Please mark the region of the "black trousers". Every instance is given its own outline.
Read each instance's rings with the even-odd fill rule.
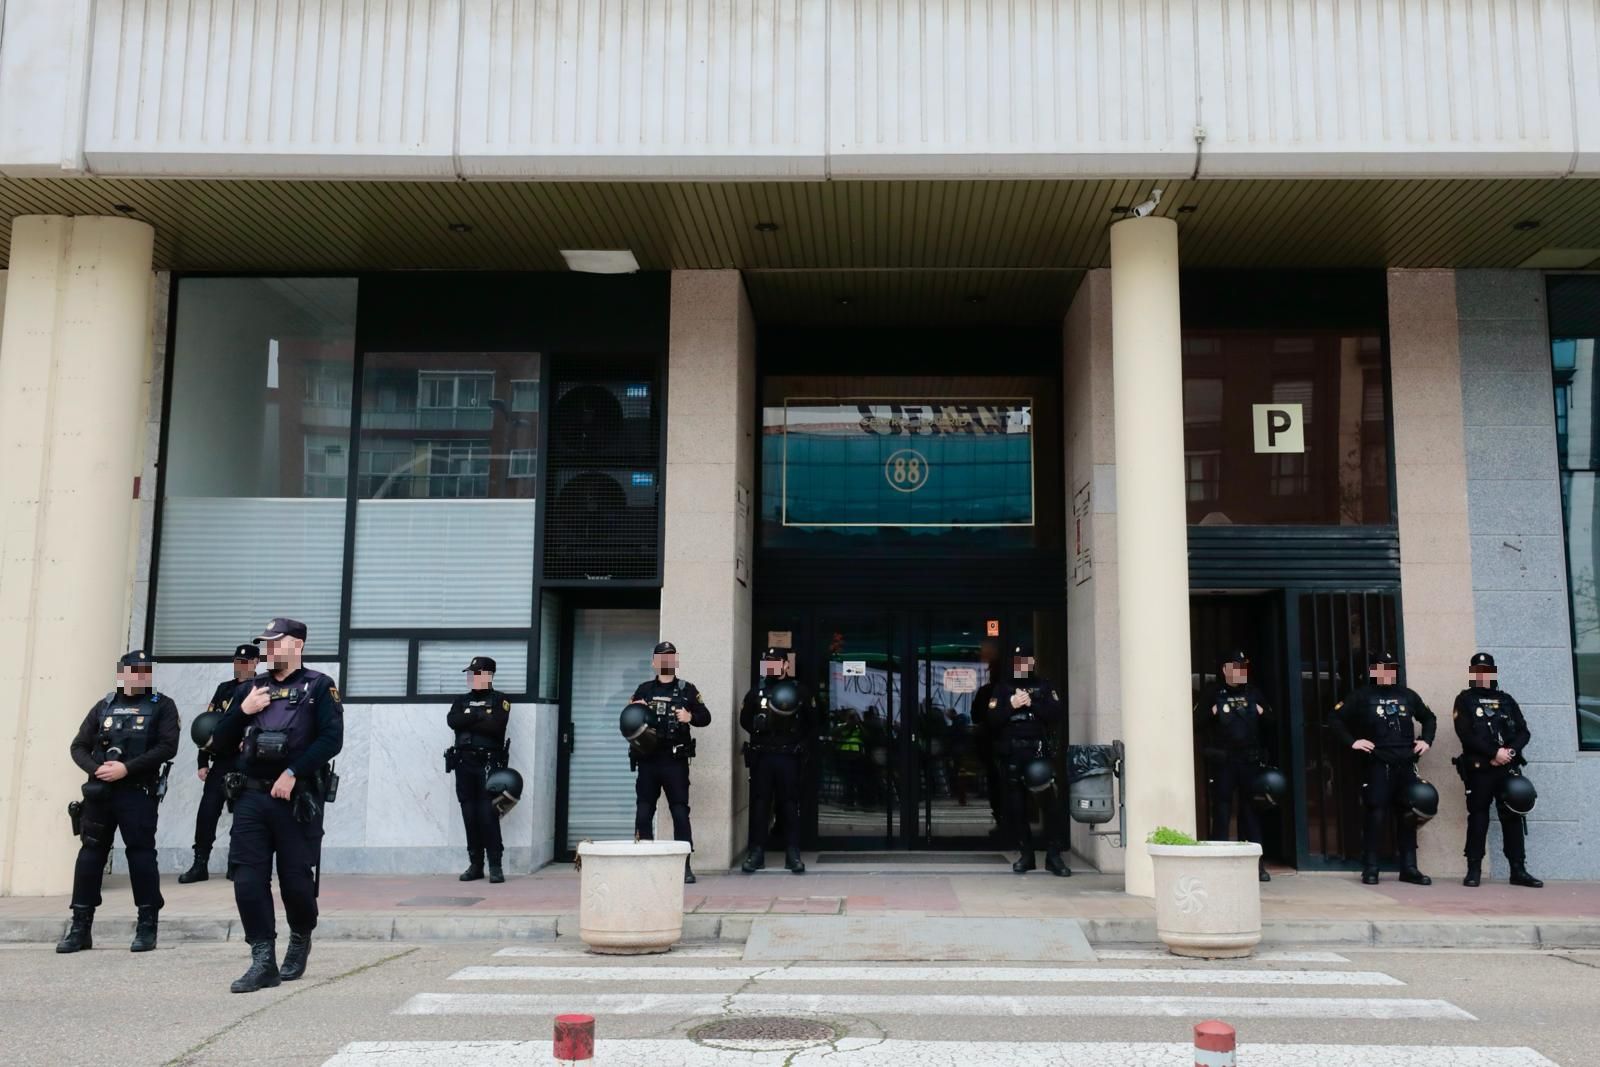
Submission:
[[[320,860],[321,822],[301,823],[294,818],[292,801],[273,799],[269,793],[251,790],[241,794],[236,803],[232,823],[229,859],[236,902],[247,942],[271,940],[277,936],[271,883],[274,858],[285,914],[290,931],[309,934],[317,926],[318,912],[315,870]]]
[[[689,765],[687,760],[666,756],[652,756],[640,761],[637,768],[636,787],[636,833],[641,840],[654,840],[654,819],[660,794],[665,792],[674,828],[674,839],[692,844],[689,798]]]
[[[1257,759],[1243,754],[1229,753],[1223,758],[1214,762],[1210,768],[1212,828],[1212,839],[1219,841],[1230,840],[1231,823],[1237,797],[1238,828],[1241,839],[1260,844],[1263,838],[1260,820],[1251,795],[1260,768]]]
[[[102,901],[101,892],[104,871],[113,843],[115,833],[121,833],[129,869],[134,901],[138,907],[163,907],[155,845],[158,804],[144,789],[125,784],[113,784],[108,799],[93,801],[85,800],[81,820],[81,847],[75,863],[71,903],[73,907],[99,907]]]
[[[500,864],[503,854],[503,845],[498,812],[493,807],[492,798],[485,786],[488,769],[486,764],[466,763],[457,767],[454,773],[456,793],[461,809],[471,863],[480,863],[486,856],[492,863]]]
[[[1501,767],[1467,768],[1464,774],[1468,815],[1465,855],[1469,861],[1481,862],[1485,854],[1491,805],[1497,810],[1502,829],[1504,854],[1513,866],[1524,866],[1526,855],[1523,819],[1498,800],[1499,785],[1512,773],[1511,765]]]
[[[224,778],[234,768],[213,763],[208,771],[196,817],[194,847],[196,851],[209,851],[215,842],[217,826],[225,803]]]
[[[779,830],[785,838],[785,847],[796,851],[800,848],[802,755],[793,753],[752,749],[750,755],[750,806],[748,848],[765,847],[773,811],[778,811]]]
[[[1417,825],[1406,813],[1405,788],[1418,777],[1412,762],[1393,764],[1369,758],[1363,797],[1365,805],[1362,848],[1364,864],[1375,867],[1384,824],[1391,819],[1395,827],[1397,848],[1401,864],[1414,863],[1417,846]]]
[[[1027,809],[1028,798],[1032,795],[1040,810],[1045,849],[1056,852],[1062,848],[1065,840],[1061,800],[1055,784],[1044,790],[1034,793],[1028,789],[1023,779],[1023,770],[1031,756],[1019,762],[1007,761],[1002,767],[1007,816],[1013,838],[1024,853],[1033,852],[1037,847]]]

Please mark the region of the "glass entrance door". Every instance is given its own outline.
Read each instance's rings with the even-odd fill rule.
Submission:
[[[835,613],[818,611],[812,623],[810,649],[802,649],[796,671],[816,695],[815,837],[823,847],[894,848],[900,841],[910,792],[907,787],[903,702],[906,660],[898,648],[904,637],[894,613]]]
[[[916,808],[915,846],[930,849],[978,847],[992,842],[1002,811],[982,716],[985,708],[974,706],[991,681],[990,666],[1000,655],[1000,639],[985,637],[986,620],[963,613],[935,612],[917,615],[913,623],[918,631],[913,662],[918,712],[913,736],[919,803]]]

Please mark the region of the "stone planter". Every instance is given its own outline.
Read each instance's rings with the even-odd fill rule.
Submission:
[[[1148,852],[1153,859],[1157,933],[1173,954],[1205,958],[1227,958],[1248,956],[1261,939],[1260,883],[1257,875],[1262,846],[1252,843],[1217,842],[1192,845],[1147,845]]]
[[[690,845],[675,841],[604,841],[580,843],[580,937],[594,953],[637,954],[665,952],[681,939],[683,927],[683,872]]]

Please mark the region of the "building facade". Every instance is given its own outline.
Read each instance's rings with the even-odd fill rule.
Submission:
[[[1492,651],[1533,728],[1530,860],[1545,877],[1600,876],[1600,591],[1597,586],[1594,344],[1600,328],[1600,5],[1588,0],[1463,4],[1210,0],[951,4],[856,0],[551,4],[513,0],[5,3],[0,6],[0,435],[5,451],[0,677],[17,697],[0,711],[0,894],[60,891],[71,875],[63,808],[80,784],[65,747],[123,647],[147,647],[187,720],[226,671],[230,650],[274,614],[309,623],[308,660],[340,679],[348,734],[324,850],[329,872],[453,871],[465,845],[442,764],[444,713],[468,657],[491,654],[515,703],[511,758],[531,784],[507,822],[508,866],[532,870],[590,839],[631,833],[632,783],[614,717],[666,638],[714,711],[692,773],[698,866],[736,862],[748,809],[735,710],[763,646],[780,645],[825,711],[811,745],[805,839],[821,851],[997,850],[987,761],[972,704],[998,646],[1029,645],[1069,709],[1062,744],[1124,742],[1128,843],[1075,826],[1074,851],[1148,894],[1147,830],[1206,824],[1189,707],[1224,649],[1244,645],[1276,711],[1269,747],[1293,786],[1265,849],[1283,867],[1344,870],[1358,859],[1359,769],[1331,743],[1326,714],[1385,645],[1443,722],[1421,772],[1441,788],[1442,813],[1422,834],[1424,870],[1458,875],[1465,818],[1448,709],[1474,650]],[[198,789],[186,740],[161,817],[163,867],[185,866]]]

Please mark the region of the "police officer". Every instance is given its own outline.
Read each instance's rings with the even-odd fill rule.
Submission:
[[[174,701],[152,689],[153,662],[143,650],[133,650],[118,661],[118,687],[95,704],[87,714],[70,746],[71,759],[90,777],[83,787],[83,801],[69,809],[82,844],[75,864],[69,929],[55,948],[61,954],[92,948],[93,913],[101,902],[101,883],[115,832],[122,835],[137,912],[136,932],[129,950],[142,953],[156,948],[159,911],[163,905],[155,847],[159,798],[165,787],[165,767],[177,754],[181,718]]]
[[[994,824],[990,834],[998,839],[1004,837],[1006,824],[1003,777],[994,749],[994,741],[986,721],[986,713],[996,682],[1007,674],[1009,668],[1007,657],[998,639],[986,638],[980,643],[980,655],[988,671],[987,681],[974,692],[972,700],[972,752],[984,769],[985,790]]]
[[[740,726],[750,735],[745,747],[750,786],[749,834],[747,852],[740,869],[747,875],[765,867],[765,844],[774,807],[786,842],[786,868],[796,875],[806,872],[800,853],[800,790],[807,733],[811,727],[811,703],[796,681],[786,680],[787,652],[771,646],[761,654],[759,682],[744,696],[739,717]],[[792,706],[785,709],[778,704],[789,704],[792,697]],[[780,681],[786,688],[778,689]]]
[[[237,751],[217,751],[210,742],[198,748],[198,765],[197,776],[203,783],[202,797],[197,811],[193,862],[192,867],[178,876],[178,883],[185,884],[208,880],[208,860],[215,840],[217,825],[225,802],[224,787],[226,776],[236,769]],[[218,684],[205,712],[221,715],[230,707],[240,686],[254,677],[259,658],[259,651],[253,643],[237,645],[233,658],[233,677]]]
[[[505,882],[502,866],[503,848],[499,818],[485,785],[489,771],[506,765],[506,734],[511,706],[509,699],[492,687],[496,664],[491,657],[475,656],[463,672],[469,674],[470,691],[452,704],[446,722],[455,733],[455,745],[447,755],[447,764],[454,767],[456,795],[461,807],[469,856],[469,866],[458,878],[463,882],[483,879],[486,855],[491,883]]]
[[[664,790],[673,822],[675,840],[692,844],[689,799],[689,761],[695,752],[688,728],[708,726],[712,718],[695,686],[677,676],[678,654],[674,644],[665,641],[656,645],[651,658],[655,676],[637,687],[630,702],[650,708],[661,743],[650,753],[629,753],[636,768],[636,835],[641,841],[654,839],[654,819],[659,797]],[[686,857],[684,879],[687,885],[697,880]]]
[[[1491,802],[1496,805],[1502,829],[1504,852],[1511,869],[1510,884],[1539,889],[1544,883],[1527,872],[1523,819],[1499,798],[1504,781],[1519,774],[1519,768],[1527,763],[1523,753],[1532,737],[1517,701],[1498,688],[1496,664],[1491,654],[1478,651],[1469,661],[1469,686],[1456,697],[1453,709],[1454,727],[1464,750],[1455,763],[1465,785],[1468,816],[1465,851],[1469,867],[1462,885],[1477,888],[1481,883],[1481,867],[1485,852]]]
[[[1330,726],[1341,744],[1366,756],[1364,792],[1365,814],[1363,829],[1362,884],[1377,884],[1379,879],[1377,851],[1383,825],[1394,814],[1400,861],[1399,880],[1418,885],[1431,885],[1431,879],[1417,868],[1417,825],[1407,814],[1407,788],[1419,779],[1415,767],[1417,760],[1432,746],[1437,726],[1435,715],[1415,692],[1398,684],[1398,661],[1392,653],[1379,651],[1369,657],[1370,683],[1357,688],[1334,708]]]
[[[1269,709],[1263,693],[1249,682],[1249,658],[1242,649],[1228,652],[1220,666],[1218,683],[1202,694],[1194,709],[1194,725],[1208,768],[1213,840],[1228,840],[1236,796],[1238,800],[1239,832],[1244,840],[1259,844],[1263,841],[1260,820],[1252,799],[1255,780],[1261,769],[1262,728]],[[1259,881],[1270,881],[1263,856],[1259,868]]]
[[[996,681],[984,711],[1001,767],[1009,823],[1021,853],[1012,869],[1021,875],[1036,869],[1035,844],[1026,806],[1031,787],[1026,772],[1033,761],[1052,760],[1052,740],[1060,725],[1062,710],[1057,692],[1049,681],[1035,675],[1035,660],[1031,653],[1019,645],[1013,652],[1010,676]],[[1071,873],[1060,852],[1064,837],[1060,801],[1054,783],[1037,792],[1046,840],[1046,869],[1053,875],[1064,877]]]
[[[288,618],[274,618],[257,641],[264,642],[268,672],[246,684],[212,735],[214,749],[239,751],[237,771],[229,776],[228,795],[234,804],[229,861],[234,877],[234,896],[251,954],[251,966],[230,987],[233,992],[251,992],[303,977],[318,916],[317,884],[324,800],[327,790],[330,760],[341,750],[343,737],[342,707],[336,685],[329,676],[302,666],[307,630],[304,623]],[[275,951],[276,926],[270,883],[274,856],[290,937],[280,970]]]

